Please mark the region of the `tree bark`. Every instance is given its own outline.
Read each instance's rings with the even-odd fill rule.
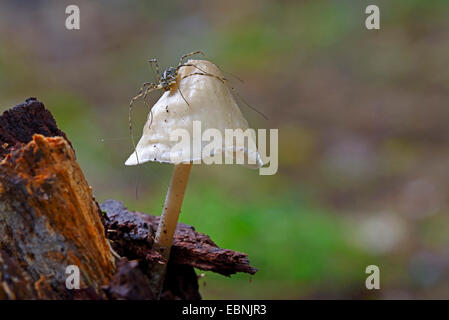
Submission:
[[[66,268],[70,265],[76,265],[80,271],[80,287],[93,287],[97,293],[101,294],[101,286],[106,285],[114,274],[114,260],[108,243],[104,235],[104,229],[100,219],[97,206],[93,199],[91,191],[80,168],[76,162],[73,151],[65,139],[61,137],[46,138],[41,135],[34,135],[33,140],[24,147],[9,155],[0,163],[0,234],[4,235],[0,240],[0,246],[21,264],[33,281],[44,281],[57,292],[66,292]]]
[[[123,203],[116,200],[110,199],[101,204],[100,207],[106,214],[105,226],[109,238],[115,251],[122,255],[128,256],[134,259],[144,259],[151,263],[158,263],[163,262],[163,257],[156,251],[152,249],[153,242],[160,219],[160,217],[138,212],[130,211],[123,206]],[[246,254],[227,249],[220,248],[212,241],[210,237],[202,233],[196,232],[194,227],[182,223],[178,223],[174,237],[170,257],[170,263],[181,265],[188,265],[202,270],[215,272],[227,276],[240,272],[255,274],[258,270],[249,264],[248,256]]]

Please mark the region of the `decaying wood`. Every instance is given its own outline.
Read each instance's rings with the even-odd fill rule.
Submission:
[[[108,243],[104,236],[104,229],[98,214],[98,208],[92,197],[92,193],[77,162],[72,149],[63,137],[46,138],[41,135],[34,135],[33,140],[23,148],[15,150],[12,154],[8,154],[0,164],[0,235],[0,246],[22,264],[33,281],[45,281],[57,291],[65,292],[66,267],[73,264],[79,267],[81,274],[81,285],[92,287],[100,291],[101,286],[108,283],[114,272],[114,262]]]
[[[194,227],[182,223],[178,223],[175,234],[171,251],[170,261],[175,264],[182,265],[189,265],[196,268],[208,271],[212,271],[227,276],[239,272],[245,272],[251,274],[255,274],[257,269],[250,265],[246,254],[227,249],[221,249],[206,235],[195,231]],[[118,252],[124,255],[138,259],[145,259],[153,263],[161,262],[162,258],[159,254],[151,249],[154,237],[159,221],[160,217],[137,212],[132,212],[126,209],[121,202],[114,200],[107,200],[99,206],[107,214],[105,224],[108,236],[112,241],[113,248]]]
[[[0,118],[0,299],[154,299],[150,289],[149,277],[152,264],[166,262],[152,246],[154,234],[159,222],[159,217],[128,211],[119,201],[109,200],[102,204],[101,209],[93,198],[91,190],[77,162],[73,148],[64,133],[58,129],[52,116],[38,100],[30,98],[23,104],[6,111]],[[246,254],[218,248],[208,236],[196,232],[192,226],[178,224],[161,299],[200,299],[197,277],[193,268],[212,271],[227,275],[239,272],[255,273],[256,269],[250,266]],[[81,290],[67,290],[65,284],[67,276],[65,268],[69,265],[77,265],[80,270]],[[123,258],[115,261],[111,253],[109,242]]]
[[[120,299],[143,300],[153,300],[155,299],[150,288],[150,282],[148,277],[142,270],[137,260],[128,261],[126,258],[123,258],[117,262],[117,271],[109,285],[105,286],[104,289],[109,299]]]
[[[50,112],[46,110],[42,102],[38,101],[34,98],[29,98],[22,104],[20,104],[4,112],[0,117],[0,158],[3,158],[6,154],[10,153],[15,149],[22,147],[26,144],[31,141],[34,134],[40,134],[46,137],[62,136],[71,146],[71,142],[67,138],[64,132],[59,130],[53,117]]]
[[[63,132],[58,129],[50,112],[36,99],[30,98],[24,103],[4,112],[0,118],[0,155],[4,157],[0,163],[0,247],[2,253],[3,278],[7,279],[8,270],[22,273],[21,279],[29,280],[32,285],[25,295],[21,282],[8,283],[4,279],[0,284],[3,289],[7,286],[18,290],[9,290],[8,298],[71,298],[75,295],[66,289],[66,268],[70,265],[77,265],[80,271],[80,286],[84,288],[92,288],[99,297],[104,295],[102,286],[108,284],[114,273],[114,262],[99,214],[99,209],[92,196],[92,192],[75,158],[74,150]],[[11,268],[3,268],[8,264]]]
[[[55,294],[51,292],[48,294],[38,291],[27,272],[25,272],[18,262],[9,256],[4,250],[0,250],[0,300],[9,299],[7,300],[16,299],[33,299],[37,297],[46,298],[55,298]]]

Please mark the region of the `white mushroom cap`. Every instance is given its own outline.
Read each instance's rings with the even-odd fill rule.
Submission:
[[[250,138],[235,142],[233,147],[226,147],[225,142],[225,129],[248,129],[248,122],[243,116],[228,86],[222,81],[214,77],[203,75],[193,75],[183,78],[193,73],[201,73],[205,72],[223,78],[219,69],[212,62],[201,60],[189,60],[186,64],[193,64],[199,68],[188,66],[179,68],[177,86],[171,90],[165,92],[153,107],[143,130],[143,134],[136,147],[136,151],[126,160],[125,165],[135,165],[150,161],[176,164],[203,161],[215,155],[222,155],[234,157],[239,153],[244,159],[243,165],[252,168],[259,168],[263,165],[255,144],[256,139],[254,130],[248,131]],[[190,140],[190,144],[181,151],[175,149],[181,140],[170,140],[170,135],[178,129],[183,129],[190,134],[191,140],[194,136],[194,121],[201,121],[201,134],[210,128],[219,130],[222,137],[222,144],[218,147],[208,150],[207,155],[203,154],[202,149],[212,142],[208,141],[201,141],[201,150],[196,149],[192,151],[195,141]]]

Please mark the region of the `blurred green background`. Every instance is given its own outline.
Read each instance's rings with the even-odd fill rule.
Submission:
[[[260,176],[257,171],[238,166],[194,166],[181,215],[182,221],[209,235],[219,246],[245,252],[259,271],[254,277],[240,274],[227,278],[209,273],[200,279],[201,293],[205,299],[413,298],[449,298],[449,127],[449,1],[396,0],[392,1],[143,1],[118,0],[88,1],[5,1],[0,2],[0,109],[4,110],[33,96],[44,102],[74,145],[78,160],[99,202],[111,198],[122,200],[129,208],[159,215],[173,166],[150,163],[137,167],[125,167],[123,163],[132,151],[128,128],[128,102],[143,81],[154,81],[147,59],[158,58],[162,66],[175,65],[182,54],[201,49],[224,70],[245,80],[235,85],[242,96],[270,118],[266,120],[242,104],[242,110],[253,128],[279,128],[279,172],[273,176]],[[81,30],[72,32],[65,28],[65,6],[76,3],[81,9]],[[381,9],[381,29],[370,31],[365,28],[365,7],[376,3]],[[381,290],[365,289],[365,267],[371,264],[379,265],[381,272]],[[134,131],[138,139],[148,111],[142,103],[134,108]],[[149,103],[154,103],[161,93],[153,93]],[[137,183],[139,195],[136,200],[135,190]]]

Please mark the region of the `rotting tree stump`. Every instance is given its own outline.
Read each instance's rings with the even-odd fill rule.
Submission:
[[[68,297],[65,283],[67,278],[66,269],[68,265],[76,265],[80,271],[80,287],[92,287],[99,296],[103,295],[101,287],[108,284],[115,272],[114,260],[109,245],[104,235],[104,230],[99,214],[98,206],[93,199],[92,192],[75,158],[74,151],[62,132],[58,130],[50,113],[41,105],[36,104],[34,100],[28,100],[24,106],[19,106],[1,116],[1,141],[5,151],[9,151],[0,164],[0,248],[19,264],[34,283],[36,288],[45,287],[47,291],[55,293],[64,297]],[[49,135],[61,135],[56,137],[45,137],[40,134],[33,134],[37,131]],[[47,298],[44,293],[39,297]]]
[[[108,200],[99,207],[76,159],[75,153],[70,142],[62,131],[58,129],[50,112],[37,99],[31,98],[24,103],[4,112],[0,120],[0,299],[153,299],[150,288],[149,277],[153,263],[166,263],[156,250],[152,249],[153,237],[159,221],[157,217],[127,210],[119,201]],[[230,275],[237,272],[255,273],[256,269],[250,266],[246,254],[218,248],[208,236],[195,232],[193,227],[182,224],[178,225],[161,299],[200,299],[197,277],[194,268]],[[80,270],[80,290],[68,290],[65,284],[67,276],[65,268],[69,265],[77,265]],[[113,258],[109,242],[122,259]]]

